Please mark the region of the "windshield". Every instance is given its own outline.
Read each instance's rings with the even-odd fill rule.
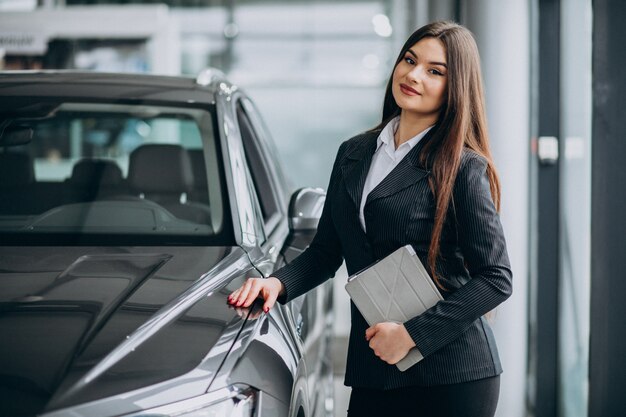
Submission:
[[[23,101],[9,111],[5,105],[0,117],[0,233],[4,244],[11,240],[27,243],[53,242],[57,243],[162,244],[225,243],[226,235],[232,235],[231,226],[225,227],[226,199],[222,198],[224,192],[213,108],[181,108],[142,104]]]

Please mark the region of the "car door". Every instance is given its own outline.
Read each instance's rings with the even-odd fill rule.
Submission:
[[[289,235],[286,218],[286,202],[283,196],[284,190],[276,160],[270,163],[266,141],[261,135],[251,116],[256,111],[249,100],[241,97],[235,104],[238,123],[242,137],[246,159],[252,178],[263,221],[264,241],[260,243],[259,248],[262,255],[254,258],[255,265],[266,276],[283,264],[289,262],[309,244],[315,233],[309,233],[296,239],[288,239]],[[287,309],[289,318],[296,329],[295,334],[301,347],[306,365],[307,388],[311,411],[317,412],[324,402],[324,389],[320,389],[322,376],[330,373],[329,342],[330,337],[328,311],[332,297],[331,286],[327,283],[290,302]],[[283,245],[287,240],[288,246]]]

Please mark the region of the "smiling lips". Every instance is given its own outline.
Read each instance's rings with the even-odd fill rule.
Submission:
[[[400,84],[400,88],[403,93],[410,96],[420,95],[418,92],[405,84]]]

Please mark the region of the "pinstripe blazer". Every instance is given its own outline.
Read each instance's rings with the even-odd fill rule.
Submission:
[[[464,382],[499,375],[502,370],[493,333],[483,315],[508,298],[512,290],[512,276],[500,221],[491,198],[485,159],[468,149],[463,154],[441,240],[441,256],[436,267],[448,290],[441,293],[444,299],[422,314],[403,323],[425,359],[404,372],[376,357],[365,338],[365,330],[370,326],[351,302],[351,325],[345,381],[345,385],[383,389],[389,389],[415,385],[426,386]],[[429,173],[418,162],[419,152],[431,135],[432,129],[383,180],[368,194],[364,211],[367,234],[360,226],[358,215],[364,184],[375,149],[379,132],[366,132],[341,144],[333,167],[325,203],[316,234],[310,246],[291,263],[272,274],[282,281],[287,291],[278,301],[285,303],[332,277],[344,259],[350,276],[406,244],[411,244],[426,267],[434,216],[434,198],[427,181]]]

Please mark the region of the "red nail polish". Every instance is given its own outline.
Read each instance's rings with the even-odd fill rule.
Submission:
[[[269,308],[267,307],[264,308],[265,313],[268,313],[269,312]]]

